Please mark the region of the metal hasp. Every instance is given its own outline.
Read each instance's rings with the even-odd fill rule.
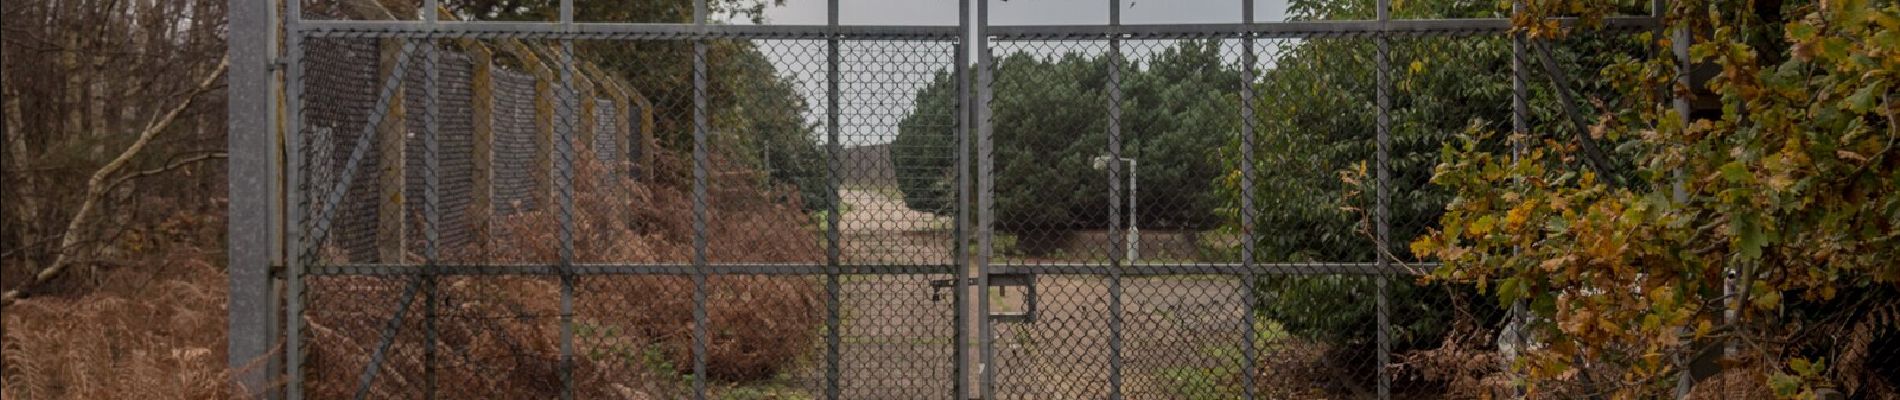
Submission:
[[[1035,283],[1037,277],[1031,273],[992,273],[988,275],[988,287],[996,289],[995,296],[999,299],[1007,299],[1010,295],[1010,288],[1014,287],[1021,297],[1021,308],[1009,311],[992,311],[987,315],[991,321],[1009,323],[1034,323],[1039,302]],[[934,302],[943,300],[942,292],[947,289],[959,294],[962,289],[958,284],[959,279],[930,280],[931,300]],[[962,279],[965,287],[976,286],[980,283],[974,278]]]

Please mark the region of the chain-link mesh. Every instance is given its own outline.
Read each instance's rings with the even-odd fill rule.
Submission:
[[[1502,364],[1478,358],[1497,353],[1494,340],[1503,318],[1495,302],[1472,289],[1420,283],[1417,276],[1433,268],[1408,254],[1405,244],[1436,219],[1448,196],[1427,184],[1440,147],[1480,117],[1509,116],[1509,53],[1499,53],[1501,38],[1391,38],[1383,56],[1375,37],[1252,40],[1215,36],[1200,39],[1054,40],[1035,38],[995,42],[993,120],[997,269],[1031,274],[1032,287],[999,286],[991,307],[1031,316],[998,322],[993,336],[998,398],[1192,398],[1205,397],[1327,398],[1420,397],[1452,392],[1474,395],[1507,385],[1497,377]],[[1470,69],[1434,67],[1421,55],[1447,52],[1503,54],[1485,64],[1503,86],[1474,87]],[[1378,66],[1391,68],[1382,94]],[[1478,120],[1479,127],[1496,129],[1498,122]]]
[[[559,40],[504,34],[481,37],[363,38],[344,31],[301,36],[296,67],[298,255],[299,371],[292,384],[310,397],[736,398],[946,398],[991,387],[995,398],[1400,398],[1481,396],[1510,388],[1497,336],[1514,326],[1492,299],[1471,288],[1420,282],[1431,261],[1410,254],[1405,244],[1435,221],[1449,197],[1428,183],[1440,146],[1467,128],[1506,131],[1511,108],[1509,41],[1501,37],[1339,35],[1253,40],[1229,33],[1151,37],[995,37],[987,71],[958,68],[958,41],[933,38]],[[988,141],[967,152],[965,95],[986,98]],[[963,91],[977,71],[990,75],[990,85]],[[989,254],[965,249],[989,231]],[[1562,123],[1545,107],[1533,123]],[[978,190],[979,173],[989,173],[995,187]],[[987,231],[961,222],[993,219]]]
[[[528,397],[679,397],[702,387],[713,394],[763,392],[805,397],[950,398],[956,381],[957,305],[953,286],[956,244],[954,188],[907,200],[898,182],[934,178],[896,169],[893,157],[956,160],[956,104],[952,97],[913,106],[926,86],[952,84],[955,42],[839,40],[835,88],[827,84],[831,43],[809,40],[707,42],[706,87],[694,87],[692,42],[671,41],[560,42],[504,39],[460,42],[315,36],[303,39],[300,88],[303,234],[302,313],[299,390],[310,397],[481,397],[503,392]],[[603,54],[687,62],[641,68],[586,64],[573,54]],[[906,200],[936,202],[935,208],[913,209]],[[694,154],[695,135],[704,138],[703,152]]]
[[[537,198],[534,194],[540,172],[535,169],[537,156],[548,153],[537,142],[536,95],[536,80],[534,76],[514,69],[497,68],[493,76],[495,108],[493,112],[494,129],[492,193],[495,197],[496,217],[537,209]]]

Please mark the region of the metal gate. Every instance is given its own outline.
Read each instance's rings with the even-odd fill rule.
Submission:
[[[842,26],[833,0],[826,26],[708,24],[708,4],[660,5],[662,21],[600,20],[584,11],[620,8],[563,0],[548,14],[476,15],[427,0],[403,10],[357,1],[288,1],[233,9],[234,57],[281,68],[245,65],[233,70],[234,128],[268,133],[281,122],[283,135],[234,138],[232,360],[253,360],[281,337],[282,355],[263,367],[249,366],[239,381],[261,384],[281,377],[288,398],[1390,398],[1411,374],[1396,357],[1422,336],[1446,334],[1425,316],[1471,311],[1422,292],[1414,276],[1432,267],[1401,244],[1431,222],[1444,197],[1426,188],[1445,130],[1413,117],[1442,110],[1444,102],[1477,102],[1435,88],[1478,83],[1430,74],[1433,52],[1506,49],[1504,104],[1479,104],[1516,117],[1495,129],[1523,132],[1545,122],[1530,111],[1529,40],[1509,36],[1506,15],[1465,19],[1394,19],[1389,0],[1353,2],[1333,17],[1298,21],[1257,22],[1253,0],[1235,0],[1233,24],[1122,24],[1125,5],[1106,1],[1106,25],[991,26],[988,1],[960,1],[959,26]],[[1607,26],[1630,31],[1655,26],[1651,15],[1611,19]],[[1495,327],[1508,319],[1486,307],[1475,323]]]

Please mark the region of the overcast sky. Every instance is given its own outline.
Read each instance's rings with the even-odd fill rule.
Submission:
[[[905,52],[887,44],[847,42],[841,51],[848,62],[841,67],[845,97],[840,120],[842,139],[848,147],[887,143],[895,138],[898,122],[911,111],[915,92],[928,84],[931,74],[954,64],[947,44],[913,44],[921,49],[936,45],[946,52]],[[842,25],[958,25],[958,0],[838,0]],[[1108,23],[1109,0],[991,0],[991,25],[1099,25]],[[1120,0],[1124,24],[1206,23],[1242,23],[1240,0]],[[805,45],[761,46],[765,56],[779,66],[781,74],[795,81],[813,108],[807,112],[807,120],[819,124],[824,112],[823,52]],[[825,25],[827,0],[786,0],[784,5],[766,8],[765,23],[775,25]],[[1256,21],[1266,22],[1286,20],[1286,0],[1256,0]],[[1000,43],[996,48],[1000,56],[1013,51],[1059,52],[1049,46]],[[1165,46],[1130,46],[1128,58],[1134,61]],[[1099,44],[1075,43],[1065,48],[1098,53],[1106,49]],[[750,24],[742,20],[728,20],[736,24]]]

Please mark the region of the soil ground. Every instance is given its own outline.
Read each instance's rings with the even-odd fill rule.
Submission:
[[[1122,376],[1126,398],[1219,398],[1237,388],[1244,331],[1239,283],[1230,277],[1175,276],[1123,279]],[[844,316],[839,357],[842,397],[857,399],[948,397],[953,388],[956,326],[953,293],[930,287],[930,281],[955,278],[948,275],[867,275],[844,279],[840,296]],[[1106,399],[1110,369],[1109,284],[1104,276],[1039,276],[1035,321],[994,323],[994,366],[996,399]],[[857,187],[841,193],[847,207],[840,224],[845,262],[861,264],[952,264],[953,219],[908,209],[892,191]],[[1022,292],[990,292],[993,312],[1024,310]],[[808,380],[815,393],[822,393],[824,373],[815,369]],[[967,365],[980,365],[974,346]],[[960,328],[975,335],[976,323]]]

